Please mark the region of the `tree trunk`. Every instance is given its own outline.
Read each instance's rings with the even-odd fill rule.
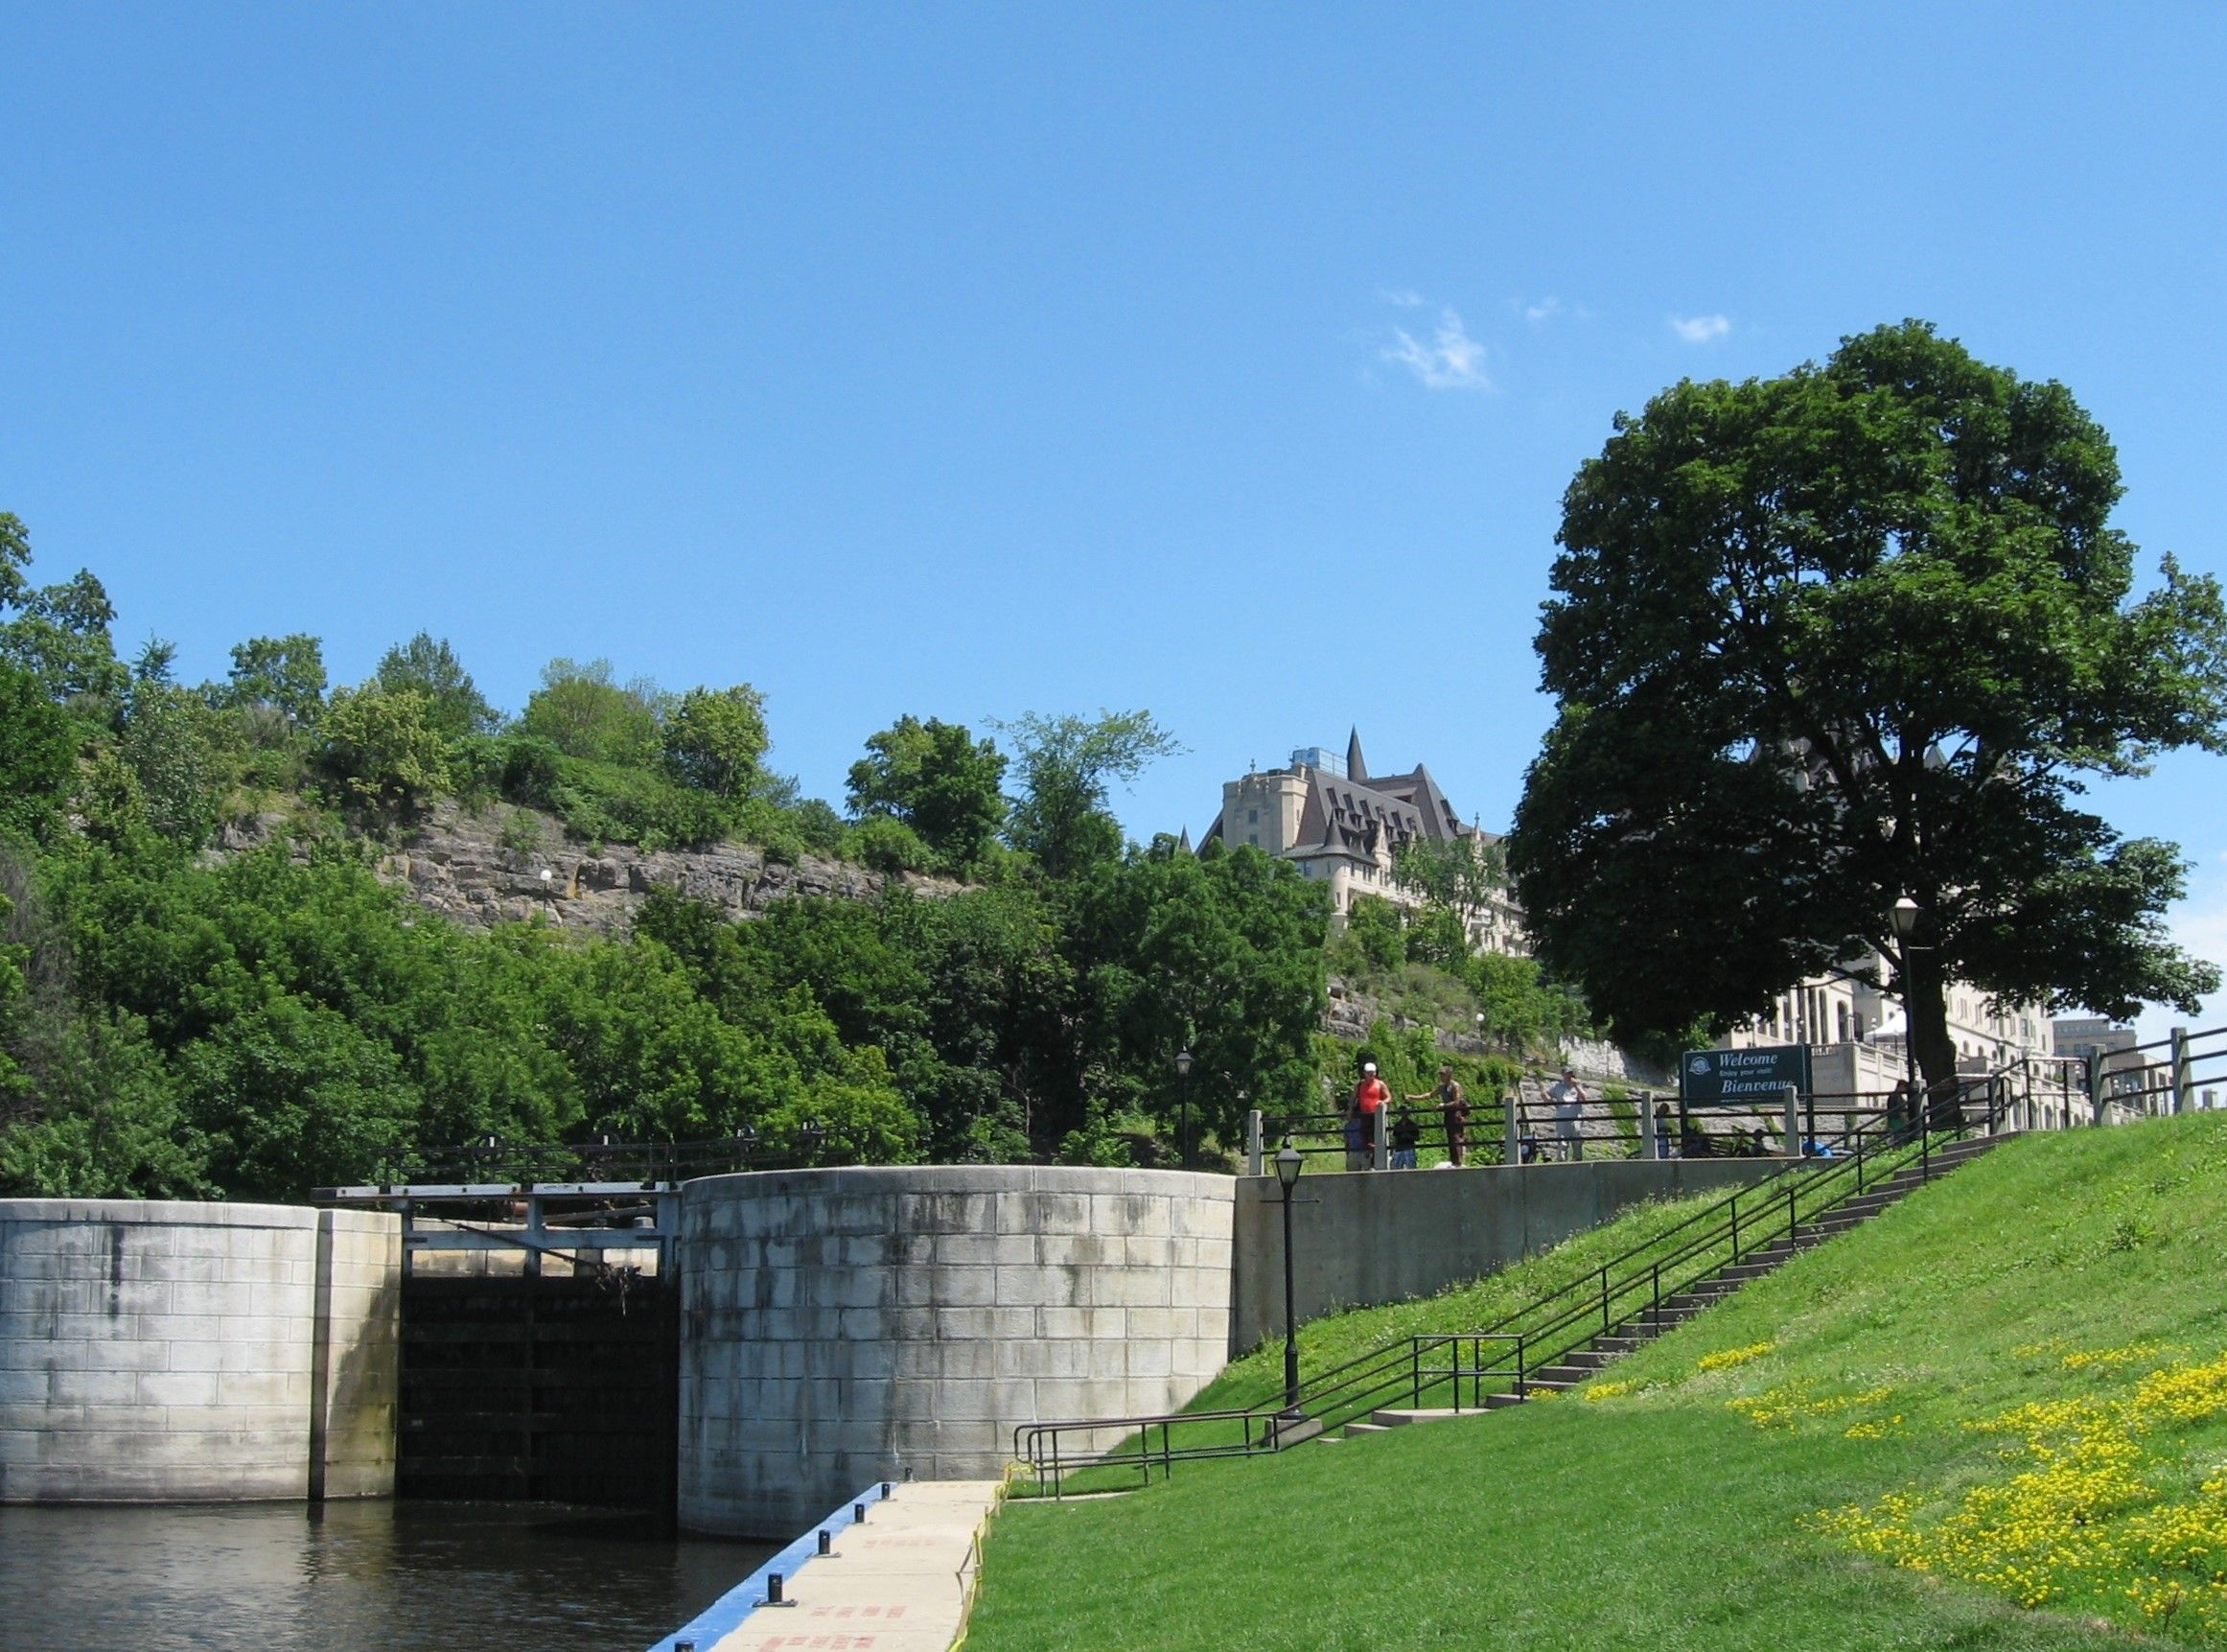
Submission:
[[[1907,997],[1907,1036],[1913,1038],[1918,1066],[1929,1094],[1939,1094],[1956,1076],[1958,1053],[1948,1028],[1945,984],[1932,952],[1921,948],[1907,953],[1904,963],[1904,981]]]

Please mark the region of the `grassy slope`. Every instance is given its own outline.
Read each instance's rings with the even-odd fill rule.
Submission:
[[[1639,1391],[1595,1404],[1574,1399],[1249,1461],[1178,1469],[1172,1482],[1124,1500],[1009,1507],[992,1532],[969,1652],[1042,1646],[1218,1648],[1408,1646],[1455,1641],[1522,1647],[2055,1647],[2126,1642],[2130,1630],[2097,1628],[2099,1614],[2140,1627],[2145,1615],[2110,1567],[2064,1572],[2046,1611],[2023,1611],[1996,1591],[1889,1567],[1814,1521],[1820,1511],[1914,1491],[1919,1530],[1937,1526],[1968,1491],[2036,1468],[2016,1439],[1969,1429],[2030,1400],[2119,1400],[2157,1366],[2216,1360],[2227,1345],[2227,1119],[2199,1117],[2015,1142],[1845,1239],[1813,1252],[1610,1373]],[[2161,1421],[2137,1439],[2139,1483],[2205,1512],[2193,1547],[2227,1556],[2227,1496],[2194,1491],[2227,1457],[2227,1377],[2182,1421]],[[1726,1402],[1766,1395],[1798,1403],[1786,1426],[1760,1429]],[[2069,1368],[2064,1356],[2150,1342],[2169,1346],[2116,1363]],[[1774,1350],[1731,1367],[1698,1373],[1701,1356],[1770,1342]],[[2169,1640],[2202,1642],[2202,1614],[2194,1607],[2163,1623]],[[2124,1524],[2101,1505],[2062,1547]]]

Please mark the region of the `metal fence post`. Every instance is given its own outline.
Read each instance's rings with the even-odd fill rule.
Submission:
[[[1521,1120],[1520,1080],[1508,1090],[1505,1099],[1505,1118],[1503,1153],[1502,1162],[1505,1167],[1521,1164],[1520,1137]]]
[[[2172,1111],[2175,1115],[2194,1110],[2194,1101],[2192,1090],[2192,1059],[2190,1052],[2190,1042],[2187,1029],[2175,1026],[2170,1033],[2170,1049],[2172,1082]]]
[[[1659,1145],[1654,1128],[1653,1100],[1650,1092],[1641,1089],[1636,1100],[1640,1145],[1637,1156],[1646,1159],[1659,1158]]]
[[[1800,1119],[1798,1091],[1796,1085],[1784,1085],[1784,1133],[1787,1153],[1798,1157],[1803,1152],[1799,1132]]]
[[[2086,1082],[2093,1107],[2093,1125],[2099,1127],[2107,1123],[2106,1104],[2103,1092],[2103,1051],[2099,1047],[2091,1047],[2085,1056]]]
[[[1246,1174],[1251,1176],[1261,1176],[1264,1171],[1264,1128],[1263,1112],[1257,1108],[1248,1110],[1246,1117]]]
[[[1389,1142],[1391,1106],[1388,1099],[1375,1113],[1375,1128],[1372,1151],[1372,1169],[1379,1171],[1389,1170]]]

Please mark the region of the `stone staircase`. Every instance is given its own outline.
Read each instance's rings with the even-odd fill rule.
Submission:
[[[1950,1143],[1932,1151],[1930,1172],[1914,1164],[1835,1204],[1771,1243],[1749,1252],[1655,1307],[1651,1306],[1564,1356],[1561,1361],[1526,1374],[1525,1392],[1486,1395],[1486,1409],[1521,1406],[1532,1392],[1560,1393],[1578,1386],[1619,1359],[1724,1300],[1751,1281],[1775,1271],[1797,1254],[1863,1224],[1930,1180],[1937,1180],[1995,1147],[2002,1137],[1976,1137]],[[1342,1432],[1347,1439],[1476,1412],[1434,1408],[1385,1408],[1374,1410],[1368,1421],[1347,1422]]]

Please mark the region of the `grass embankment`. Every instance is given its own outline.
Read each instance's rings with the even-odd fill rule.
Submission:
[[[2016,1141],[1842,1240],[1814,1251],[1609,1372],[1599,1393],[1258,1459],[1178,1468],[1172,1480],[1128,1499],[1009,1507],[989,1540],[969,1652],[1042,1646],[1209,1648],[1408,1646],[1456,1641],[1510,1647],[2060,1647],[2227,1638],[2227,1119],[2197,1117]]]

